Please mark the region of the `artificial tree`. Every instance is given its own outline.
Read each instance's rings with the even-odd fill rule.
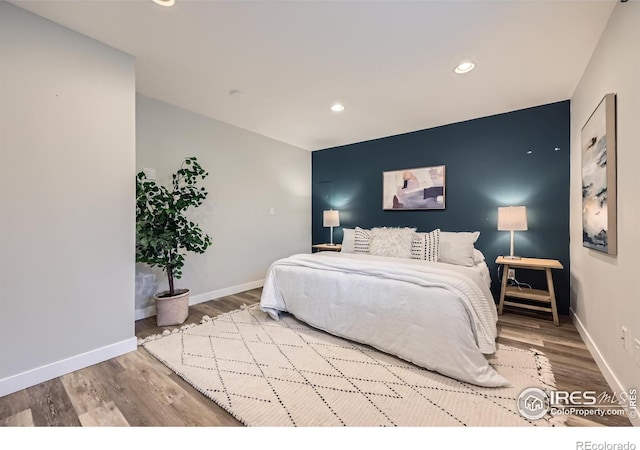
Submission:
[[[178,171],[172,175],[172,189],[158,184],[155,180],[149,180],[144,172],[138,172],[136,179],[136,261],[163,269],[167,275],[169,290],[156,297],[172,297],[177,295],[173,280],[181,278],[184,264],[184,253],[188,251],[201,254],[212,244],[212,239],[202,231],[200,227],[186,217],[186,211],[191,207],[199,207],[208,195],[206,188],[197,186],[198,181],[204,180],[208,173],[199,164],[196,157],[187,157]]]

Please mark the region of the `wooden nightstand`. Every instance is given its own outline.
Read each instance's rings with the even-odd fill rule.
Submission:
[[[316,252],[319,251],[333,251],[340,252],[342,247],[341,244],[333,244],[335,245],[328,244],[324,243],[326,244],[320,244],[312,245],[312,251]]]
[[[558,260],[529,258],[511,259],[500,256],[496,259],[495,263],[503,265],[503,273],[498,314],[502,315],[504,305],[540,311],[551,312],[553,317],[554,324],[558,326],[559,324],[555,294],[551,271],[553,269],[563,269],[562,265]],[[516,286],[507,286],[508,282],[508,272],[510,268],[526,269],[533,270],[545,270],[546,274],[547,290],[536,289],[520,288]],[[505,297],[509,297],[515,299],[522,299],[531,300],[537,303],[544,304],[545,306],[534,305],[515,301],[505,301]]]

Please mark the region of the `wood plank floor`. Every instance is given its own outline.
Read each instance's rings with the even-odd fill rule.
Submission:
[[[0,426],[221,426],[225,427],[242,426],[237,420],[193,388],[142,348],[138,347],[136,351],[49,381],[4,397],[0,398]],[[506,309],[498,324],[499,334],[498,342],[525,349],[536,348],[544,352],[551,362],[558,390],[578,390],[611,391],[569,317],[561,317],[560,327],[556,327],[546,316],[519,310],[515,313]],[[212,317],[259,301],[261,288],[192,306],[186,323],[199,323],[204,314]],[[584,418],[571,416],[568,421],[568,426],[631,426],[627,417],[617,416]],[[163,328],[155,326],[155,316],[136,322],[136,336],[142,338],[162,332]]]

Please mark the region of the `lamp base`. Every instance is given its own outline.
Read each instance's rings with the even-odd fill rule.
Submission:
[[[328,246],[336,246],[337,244],[332,242],[330,243],[325,244]]]
[[[503,259],[510,260],[519,260],[523,258],[519,256],[518,256],[503,256]]]

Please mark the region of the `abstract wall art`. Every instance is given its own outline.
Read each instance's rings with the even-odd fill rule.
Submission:
[[[441,210],[445,209],[445,165],[383,172],[383,210]]]
[[[611,93],[605,96],[585,124],[581,132],[582,168],[582,206],[583,246],[613,255],[617,254],[616,195],[616,95]]]

